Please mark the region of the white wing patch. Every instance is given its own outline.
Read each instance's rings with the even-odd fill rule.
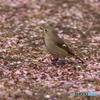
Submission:
[[[66,44],[61,45],[64,47],[66,47]]]

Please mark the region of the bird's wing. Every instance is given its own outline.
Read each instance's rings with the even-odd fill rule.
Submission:
[[[65,44],[63,44],[63,45],[58,43],[57,46],[58,46],[63,49],[67,51],[69,54],[74,55],[75,55],[71,49]]]
[[[68,44],[65,44],[65,43],[61,38],[57,37],[59,39],[55,39],[55,44],[69,53],[69,54],[74,55],[75,55],[73,51],[66,45]]]

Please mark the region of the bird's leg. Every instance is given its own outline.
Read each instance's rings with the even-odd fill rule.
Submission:
[[[63,64],[64,66],[66,62],[65,61],[65,57],[59,59],[61,60],[59,61],[58,64],[63,66]]]
[[[61,59],[57,58],[55,58],[52,60],[52,64],[57,66],[61,65],[65,65],[65,58],[59,58]],[[58,59],[59,59],[59,60],[58,61]]]
[[[52,64],[56,65],[58,58],[55,58],[51,60],[52,62]]]

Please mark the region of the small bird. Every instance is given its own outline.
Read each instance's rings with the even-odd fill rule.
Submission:
[[[57,59],[59,58],[68,57],[66,56],[70,57],[73,57],[78,59],[82,61],[83,64],[84,61],[82,59],[75,54],[74,54],[73,50],[71,50],[68,46],[56,33],[54,29],[55,28],[49,27],[50,28],[45,28],[47,29],[39,28],[43,30],[44,34],[45,44],[47,49],[52,56]]]

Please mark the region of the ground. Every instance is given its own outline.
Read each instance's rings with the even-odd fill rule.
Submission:
[[[0,0],[0,100],[99,100],[100,96],[100,10],[99,12],[100,6],[100,0]],[[43,33],[40,29],[40,27],[45,28],[47,26],[52,26],[57,32],[57,33],[75,53],[80,57],[85,60],[84,64],[80,61],[76,59],[66,57],[66,63],[63,65],[52,65],[51,59],[53,58],[46,49],[44,42],[44,37]],[[98,93],[98,96],[71,96],[70,93],[72,92],[78,93],[83,92],[87,93],[90,92],[94,92]],[[63,60],[59,60],[60,63]]]

